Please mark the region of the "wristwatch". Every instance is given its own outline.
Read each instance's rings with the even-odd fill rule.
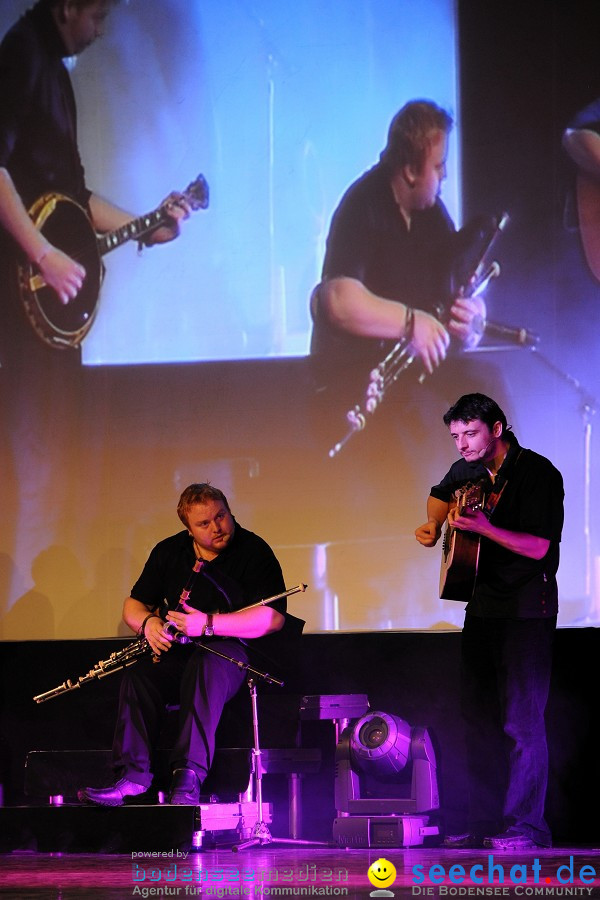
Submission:
[[[202,635],[207,637],[214,636],[213,614],[207,614],[206,623],[203,630]]]

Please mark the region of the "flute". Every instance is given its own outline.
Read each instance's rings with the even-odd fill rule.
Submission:
[[[107,659],[98,661],[87,673],[81,676],[75,681],[68,679],[56,687],[33,697],[34,701],[39,704],[71,691],[76,690],[93,680],[99,680],[136,663],[139,657],[153,651],[145,637],[139,637],[122,649],[111,653]],[[306,590],[307,584],[301,583],[294,587],[274,596],[260,600],[241,609],[239,611],[251,609],[266,605],[295,594]],[[166,627],[175,642],[181,644],[198,643],[198,639],[192,638],[177,630],[170,622]]]

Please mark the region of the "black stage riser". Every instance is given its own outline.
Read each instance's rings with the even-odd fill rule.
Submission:
[[[267,692],[275,705],[291,694],[367,693],[371,707],[402,717],[412,725],[427,726],[435,742],[442,808],[448,818],[463,805],[466,794],[465,753],[458,700],[460,631],[417,633],[340,633],[303,636],[298,662],[287,678],[285,688]],[[31,697],[89,669],[98,660],[123,647],[126,641],[115,640],[0,642],[0,781],[4,786],[5,804],[24,803],[24,762],[29,750],[109,750],[112,739],[120,674],[37,706]],[[550,757],[550,774],[546,814],[556,839],[564,844],[600,841],[600,819],[589,824],[589,810],[600,806],[600,781],[594,777],[599,742],[597,707],[597,661],[600,656],[600,630],[591,628],[559,630],[556,637],[554,666],[547,715]],[[323,759],[320,773],[304,777],[304,835],[323,840],[330,840],[335,812],[333,800],[333,728],[331,722],[303,722],[302,746],[321,748]],[[261,716],[262,744],[266,747],[293,747],[294,727],[275,709]],[[284,775],[282,779],[281,792],[285,800],[287,789]],[[228,741],[220,746],[242,746]]]
[[[100,853],[162,852],[169,850],[184,852],[190,849],[195,829],[195,808],[187,806],[137,806],[106,808],[67,805],[58,807],[0,807],[0,851],[28,850],[41,852]]]

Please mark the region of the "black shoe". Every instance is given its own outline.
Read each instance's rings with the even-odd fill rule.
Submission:
[[[527,835],[513,828],[509,829],[498,835],[484,838],[483,844],[485,848],[489,848],[499,850],[522,850],[538,848],[540,845]]]
[[[200,798],[200,782],[198,776],[195,771],[189,768],[179,768],[174,770],[170,790],[168,797],[168,803],[174,805],[198,805]]]
[[[449,849],[465,849],[474,848],[481,849],[483,846],[483,837],[473,832],[464,832],[459,834],[447,835],[442,843],[442,847]]]
[[[143,794],[147,794],[148,788],[138,783],[129,781],[125,778],[121,778],[114,784],[107,787],[98,789],[89,787],[82,789],[78,792],[78,798],[81,802],[104,806],[123,806],[127,798],[138,798]]]

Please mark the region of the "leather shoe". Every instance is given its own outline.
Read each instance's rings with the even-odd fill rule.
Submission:
[[[200,798],[200,782],[198,776],[195,771],[189,768],[179,768],[174,770],[168,797],[168,803],[174,805],[198,805]]]
[[[125,778],[121,778],[114,784],[104,788],[95,788],[87,787],[78,791],[78,798],[81,802],[104,806],[122,806],[126,802],[126,798],[138,797],[148,791],[148,788],[138,783],[129,781]]]
[[[533,839],[514,828],[510,828],[498,836],[484,837],[483,844],[484,847],[498,850],[518,850],[533,849],[540,846]]]
[[[483,838],[475,833],[473,832],[462,832],[464,833],[446,835],[442,843],[442,847],[450,849],[467,849],[474,848],[479,849],[483,847]]]

